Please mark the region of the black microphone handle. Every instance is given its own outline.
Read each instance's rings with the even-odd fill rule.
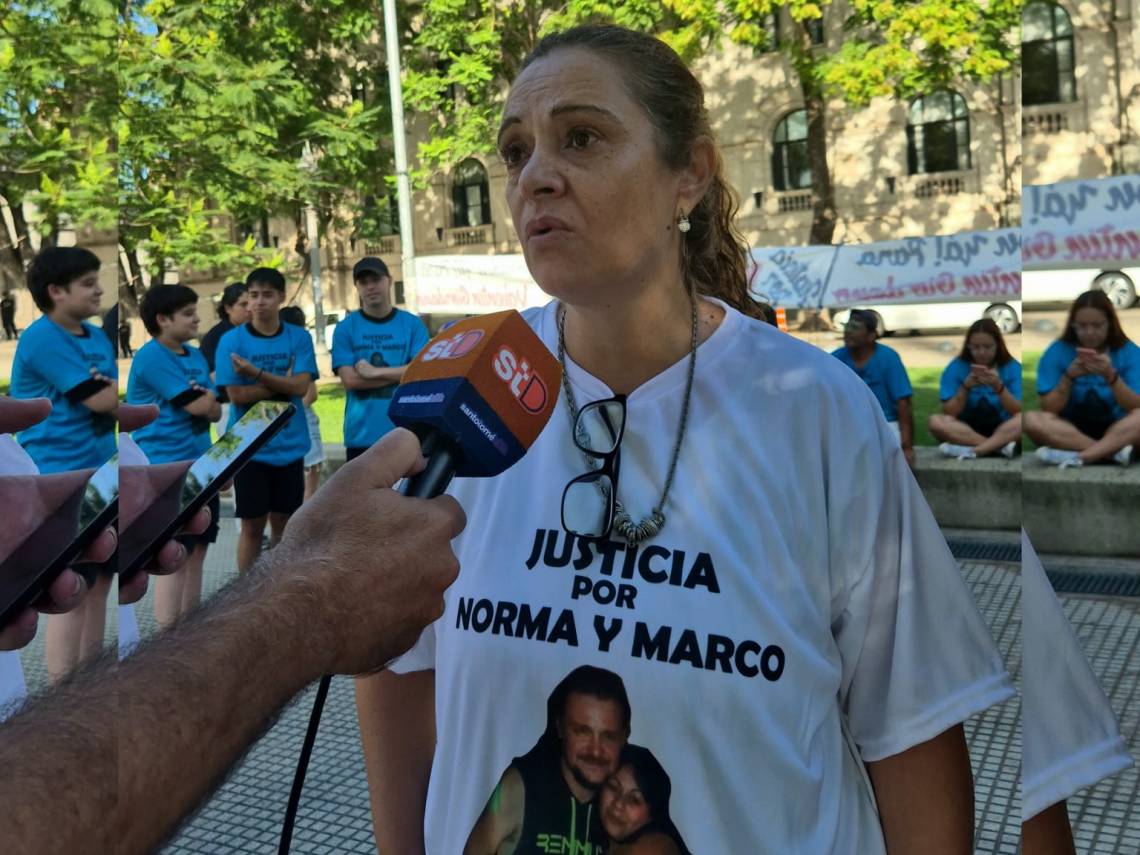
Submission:
[[[400,491],[405,496],[431,499],[443,494],[456,472],[462,453],[457,443],[441,431],[429,428],[421,440],[421,450],[427,461],[426,468],[419,474],[405,479]]]

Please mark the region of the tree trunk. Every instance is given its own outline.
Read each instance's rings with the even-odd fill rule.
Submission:
[[[27,225],[23,212],[22,202],[18,194],[11,192],[10,188],[0,187],[0,196],[8,202],[15,228],[14,232],[10,231],[5,222],[0,230],[0,276],[3,280],[4,287],[24,287],[26,282],[26,270],[32,259],[32,254]]]
[[[827,156],[828,134],[826,120],[826,98],[817,75],[810,34],[804,22],[794,22],[798,50],[794,51],[793,62],[800,80],[807,118],[807,146],[812,178],[812,221],[808,243],[814,245],[831,245],[837,224],[837,216],[834,192]],[[825,311],[805,310],[799,329],[806,331],[826,331],[831,328]]]

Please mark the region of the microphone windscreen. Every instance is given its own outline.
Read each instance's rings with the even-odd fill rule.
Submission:
[[[462,477],[498,475],[519,460],[536,440],[556,408],[562,378],[559,362],[518,312],[513,310],[466,319],[453,325],[430,341],[406,370],[389,406],[389,416],[395,425],[412,429],[422,436],[433,429],[447,435],[463,452],[455,474]]]

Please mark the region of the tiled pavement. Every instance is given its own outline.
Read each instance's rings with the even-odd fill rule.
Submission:
[[[251,751],[227,782],[163,851],[164,855],[191,853],[275,853],[280,826],[314,695],[312,688],[295,701]],[[298,853],[367,853],[374,852],[365,776],[356,724],[351,680],[339,677],[333,681],[309,770],[291,852]],[[1013,701],[986,712],[967,724],[977,795],[977,852],[1016,855],[1020,816],[1017,777],[1020,763],[1018,705]],[[1140,713],[1137,708],[1138,654],[1140,650],[1140,601],[1064,596],[1061,601],[1096,672],[1100,677],[1135,754],[1140,748]],[[1135,769],[1090,789],[1069,804],[1080,851],[1091,853],[1140,853],[1140,816],[1128,816],[1129,808],[1139,800],[1137,773]],[[962,570],[1016,678],[1021,666],[1016,564],[966,562]],[[235,575],[236,528],[233,519],[225,519],[221,536],[207,563],[205,593],[214,591]],[[43,685],[42,648],[38,643],[24,653],[30,686]],[[154,628],[149,605],[142,605],[138,613],[144,634]]]

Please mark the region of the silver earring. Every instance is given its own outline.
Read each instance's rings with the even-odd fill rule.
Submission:
[[[689,232],[691,228],[691,224],[687,215],[682,211],[679,217],[677,225],[678,229],[681,233],[685,233]]]

